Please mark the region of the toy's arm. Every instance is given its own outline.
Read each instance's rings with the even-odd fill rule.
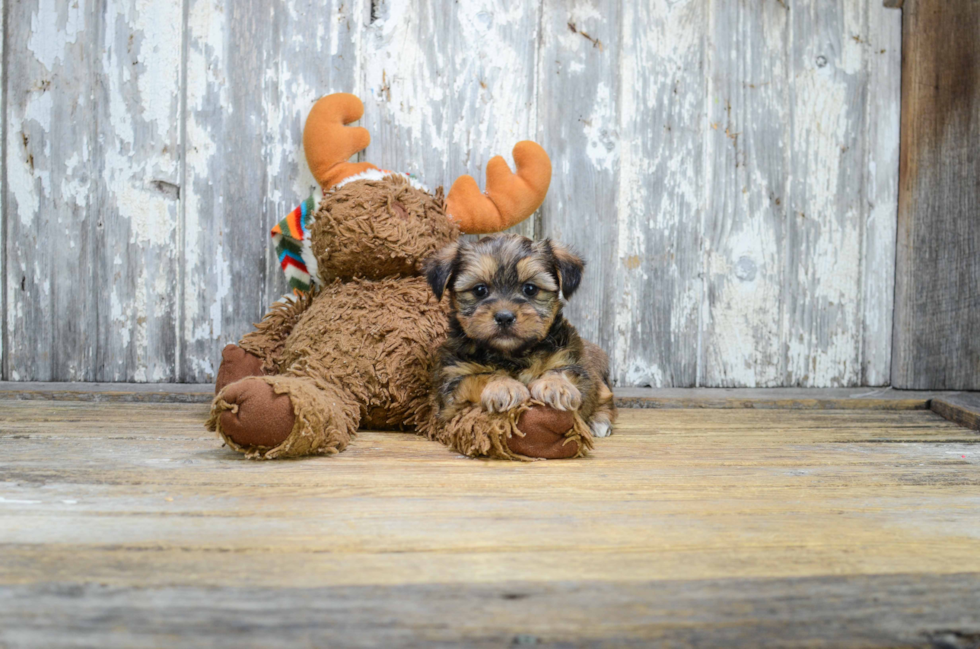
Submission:
[[[295,297],[274,303],[262,320],[256,326],[255,330],[245,335],[238,344],[243,350],[259,358],[262,362],[262,368],[265,374],[278,374],[280,369],[278,366],[286,340],[296,323],[312,302],[313,291]]]

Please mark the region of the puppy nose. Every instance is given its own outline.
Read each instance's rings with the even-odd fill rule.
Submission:
[[[516,316],[510,311],[502,310],[494,313],[494,319],[497,324],[501,326],[511,326],[516,320]]]

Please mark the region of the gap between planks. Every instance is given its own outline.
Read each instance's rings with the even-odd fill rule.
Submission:
[[[945,418],[972,429],[980,431],[980,393],[952,391],[917,391],[859,387],[855,388],[616,388],[616,404],[621,408],[683,408],[823,410],[932,410]],[[0,382],[0,399],[29,400],[158,403],[209,403],[213,396],[213,384],[70,383],[66,382]]]

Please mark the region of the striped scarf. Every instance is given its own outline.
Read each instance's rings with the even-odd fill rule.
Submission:
[[[272,229],[271,233],[276,252],[289,286],[296,295],[309,291],[312,283],[317,281],[317,264],[309,238],[309,231],[313,221],[313,213],[315,209],[315,202],[313,196],[309,198],[291,212]]]

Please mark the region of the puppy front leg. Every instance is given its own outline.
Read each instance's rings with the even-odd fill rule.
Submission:
[[[485,385],[481,394],[481,402],[485,410],[489,412],[507,412],[517,407],[531,398],[528,388],[520,382],[506,375],[494,375]]]
[[[452,417],[459,409],[467,404],[481,405],[487,412],[506,412],[515,408],[530,399],[529,390],[521,383],[504,374],[494,373],[475,373],[452,379],[447,385],[449,396],[445,400],[441,415],[444,420]]]
[[[557,410],[566,411],[578,410],[582,403],[582,393],[576,384],[578,377],[566,371],[549,371],[529,384],[528,389],[532,398],[548,405]]]

